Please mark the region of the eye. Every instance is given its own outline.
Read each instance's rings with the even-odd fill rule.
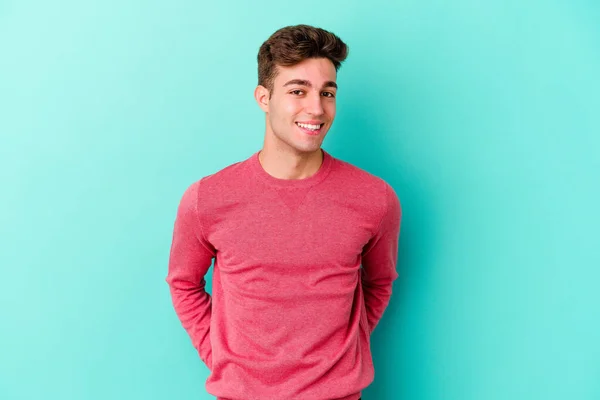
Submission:
[[[331,98],[335,97],[335,94],[331,92],[323,92],[323,94],[325,97],[329,97]]]
[[[294,90],[289,93],[299,95],[303,93],[303,91],[301,90]]]

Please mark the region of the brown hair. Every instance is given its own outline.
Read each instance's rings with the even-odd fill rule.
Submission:
[[[258,62],[258,84],[263,86],[272,91],[274,80],[277,74],[276,66],[292,66],[308,58],[328,58],[334,65],[336,72],[348,55],[348,47],[338,36],[323,29],[307,25],[296,25],[282,28],[273,33],[260,47],[257,58]]]

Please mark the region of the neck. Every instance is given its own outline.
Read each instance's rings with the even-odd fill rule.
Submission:
[[[321,149],[308,153],[300,153],[277,151],[272,150],[267,147],[263,147],[258,156],[261,165],[268,174],[279,179],[302,179],[307,178],[315,174],[319,169],[323,160],[323,154]]]

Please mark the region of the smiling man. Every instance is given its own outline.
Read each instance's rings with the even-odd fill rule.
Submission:
[[[305,25],[281,28],[261,45],[258,55],[258,83],[253,96],[267,119],[263,147],[244,160],[228,166],[191,184],[182,197],[176,216],[167,277],[175,310],[199,355],[211,372],[205,384],[207,391],[222,400],[356,400],[375,377],[369,340],[390,300],[393,282],[398,276],[396,268],[401,216],[400,202],[393,188],[382,179],[329,154],[320,147],[335,119],[337,91],[336,74],[347,55],[347,45],[331,32]],[[205,290],[205,275],[214,261],[212,296]]]

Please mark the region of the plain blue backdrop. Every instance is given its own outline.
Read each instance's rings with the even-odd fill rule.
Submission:
[[[363,393],[363,399],[450,400],[595,400],[600,398],[600,256],[598,239],[600,182],[600,4],[596,1],[303,1],[208,2],[186,1],[0,1],[0,313],[0,398],[4,400],[210,399],[203,386],[208,374],[173,311],[165,279],[175,208],[185,188],[199,178],[249,156],[263,144],[264,116],[252,98],[257,79],[256,56],[259,46],[276,28],[304,22],[333,31],[349,44],[351,54],[339,72],[338,117],[323,146],[331,153],[387,180],[398,192],[403,208],[398,280],[388,309],[372,338],[376,380]]]

